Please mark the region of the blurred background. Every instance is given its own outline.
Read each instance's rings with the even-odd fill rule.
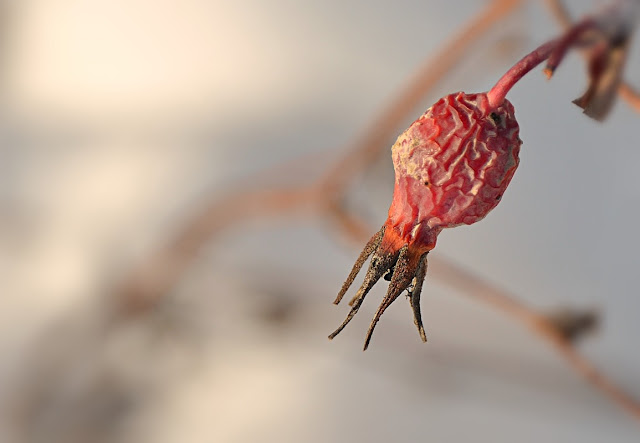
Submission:
[[[178,269],[174,285],[155,299],[138,301],[128,284],[145,285],[172,275],[174,262],[154,259],[198,212],[238,190],[307,183],[335,162],[410,79],[414,71],[485,6],[487,1],[324,1],[3,0],[0,11],[0,442],[320,442],[337,441],[638,442],[640,425],[571,370],[551,347],[514,320],[448,287],[445,279],[429,274],[421,297],[429,344],[421,344],[406,302],[397,302],[385,313],[367,353],[360,351],[366,329],[386,286],[376,286],[353,322],[332,343],[325,337],[342,322],[348,308],[331,304],[362,245],[351,242],[322,216],[283,211],[278,216],[239,218],[198,245],[196,258]],[[638,266],[640,201],[637,113],[620,100],[604,125],[587,119],[572,102],[586,87],[585,65],[579,54],[571,54],[550,82],[536,69],[511,91],[523,138],[520,167],[500,206],[479,224],[443,232],[433,255],[446,257],[544,312],[565,307],[597,310],[601,316],[599,329],[579,343],[581,352],[632,396],[640,398]],[[542,3],[531,0],[483,37],[407,119],[405,127],[441,96],[454,91],[485,91],[520,57],[561,30]],[[347,200],[375,233],[384,221],[392,193],[393,170],[387,154],[354,181]],[[636,41],[627,66],[627,78],[639,87],[640,60]],[[576,18],[599,2],[567,2]]]

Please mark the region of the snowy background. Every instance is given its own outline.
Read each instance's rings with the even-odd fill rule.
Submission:
[[[343,320],[348,308],[331,304],[359,251],[321,218],[293,216],[239,223],[204,244],[177,287],[149,313],[114,326],[104,319],[113,289],[131,268],[162,246],[183,221],[204,203],[246,184],[252,173],[306,155],[307,161],[281,173],[281,183],[321,173],[397,93],[420,64],[487,3],[478,1],[290,1],[26,0],[0,2],[0,440],[8,442],[320,442],[337,441],[638,442],[639,424],[575,374],[553,350],[513,320],[448,288],[441,280],[428,276],[421,300],[429,344],[420,344],[407,303],[394,303],[382,319],[368,352],[361,352],[363,337],[385,285],[376,288],[348,328],[331,343],[325,337]],[[521,164],[500,206],[480,224],[443,232],[434,255],[446,257],[514,294],[533,307],[546,310],[567,306],[597,309],[603,317],[599,330],[580,343],[580,350],[635,398],[640,398],[638,231],[640,212],[638,114],[619,101],[605,125],[588,120],[571,102],[586,86],[584,62],[572,53],[549,83],[538,70],[519,83],[509,95],[521,126]],[[486,91],[514,61],[560,31],[540,2],[530,2],[477,44],[472,54],[406,120],[407,125],[441,95],[458,90]],[[352,199],[375,232],[384,220],[392,192],[391,158],[383,158],[360,181]],[[637,41],[630,54],[626,77],[639,88],[640,58]],[[572,11],[576,17],[593,5],[573,0]]]

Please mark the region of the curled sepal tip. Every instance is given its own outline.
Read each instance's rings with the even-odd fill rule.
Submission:
[[[383,313],[403,292],[407,290],[414,316],[414,320],[422,340],[426,342],[426,336],[422,322],[420,307],[420,295],[427,268],[426,263],[427,252],[406,243],[398,249],[395,245],[395,236],[388,232],[386,237],[384,227],[371,238],[359,256],[334,303],[339,303],[369,256],[371,256],[371,261],[363,282],[350,303],[351,309],[345,320],[328,338],[332,339],[338,335],[355,316],[372,287],[385,275],[390,274],[390,282],[387,292],[373,318],[365,338],[364,351],[368,348],[375,328]]]

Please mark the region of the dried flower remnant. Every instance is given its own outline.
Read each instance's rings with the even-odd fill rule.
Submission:
[[[622,80],[622,75],[628,52],[630,38],[640,17],[640,1],[634,0],[618,0],[603,8],[599,13],[586,17],[570,28],[558,42],[557,47],[549,57],[544,73],[550,78],[568,50],[573,46],[586,47],[587,51],[589,84],[585,92],[573,102],[584,110],[585,115],[600,121],[605,120],[613,105],[617,92]]]

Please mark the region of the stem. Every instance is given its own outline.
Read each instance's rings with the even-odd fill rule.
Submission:
[[[523,58],[504,74],[491,90],[487,94],[490,110],[493,110],[502,104],[507,94],[510,90],[521,78],[538,65],[549,57],[558,44],[558,40],[552,40],[542,45]]]

